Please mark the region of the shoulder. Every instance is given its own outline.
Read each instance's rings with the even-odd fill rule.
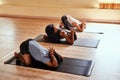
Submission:
[[[35,40],[31,40],[30,39],[29,44],[35,44],[37,42]]]

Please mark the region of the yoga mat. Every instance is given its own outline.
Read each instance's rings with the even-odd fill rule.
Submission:
[[[78,39],[74,41],[73,46],[87,47],[93,48],[97,48],[98,45],[100,40],[99,39],[87,38],[78,38]],[[41,34],[36,37],[34,39],[39,42],[46,42],[51,43],[43,38],[43,34]],[[61,39],[61,44],[68,44],[64,41],[67,41],[65,39]]]
[[[86,47],[97,48],[98,45],[100,40],[99,39],[87,38],[78,38],[78,39],[74,41],[73,45],[75,46]]]
[[[91,75],[95,62],[91,60],[78,59],[74,58],[65,57],[64,56],[63,61],[59,66],[58,68],[54,70],[54,71],[66,73],[77,75],[80,75],[89,77]],[[16,65],[16,60],[13,56],[12,58],[4,62],[5,64],[9,64]]]
[[[83,32],[84,33],[89,33],[100,34],[104,34],[104,32],[98,31],[90,31],[85,29]],[[63,30],[67,30],[69,29],[61,28],[59,29]],[[74,28],[76,32],[81,32],[79,31],[75,28]]]
[[[100,34],[105,34],[102,32],[92,32],[84,31],[85,33],[89,33]]]
[[[42,41],[46,41],[43,36],[45,36],[43,34],[39,34],[38,36],[34,38],[35,40],[39,42]]]

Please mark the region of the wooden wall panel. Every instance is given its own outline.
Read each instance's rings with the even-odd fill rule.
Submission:
[[[23,6],[31,6],[32,4],[32,6],[47,7],[78,7],[81,8],[79,7],[90,8],[94,8],[98,6],[98,1],[96,0],[4,0],[4,4],[14,5]]]

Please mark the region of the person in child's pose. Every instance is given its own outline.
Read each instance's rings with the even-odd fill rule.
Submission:
[[[64,15],[61,17],[61,21],[60,26],[62,28],[70,29],[69,30],[73,27],[77,29],[78,31],[83,32],[86,27],[86,23],[83,19],[83,21],[80,21],[76,19],[69,15]]]
[[[20,44],[20,53],[15,52],[14,54],[15,58],[16,58],[21,62],[19,63],[25,66],[41,66],[45,65],[44,67],[44,69],[46,65],[46,68],[50,68],[54,69],[52,68],[57,68],[59,65],[63,60],[63,58],[57,53],[56,53],[55,49],[52,48],[54,47],[49,47],[49,49],[47,49],[45,48],[36,41],[33,39],[28,39],[24,41]],[[39,65],[39,63],[42,63],[42,65]]]
[[[60,29],[56,27],[52,24],[48,24],[50,25],[47,25],[45,30],[47,35],[44,35],[44,39],[49,40],[51,42],[56,43],[60,43],[61,41],[61,39],[65,39],[67,43],[72,45],[77,38],[76,34],[74,30],[74,29],[71,28],[70,30],[66,30]]]

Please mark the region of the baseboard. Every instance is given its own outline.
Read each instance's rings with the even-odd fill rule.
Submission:
[[[60,20],[60,17],[55,17],[41,16],[34,16],[20,15],[16,15],[4,14],[0,14],[0,17],[4,17],[17,18],[22,18],[35,19],[45,19],[50,20],[48,19],[53,20]],[[86,20],[88,22],[102,23],[116,24],[120,24],[120,20],[110,20],[96,19],[83,19]]]

